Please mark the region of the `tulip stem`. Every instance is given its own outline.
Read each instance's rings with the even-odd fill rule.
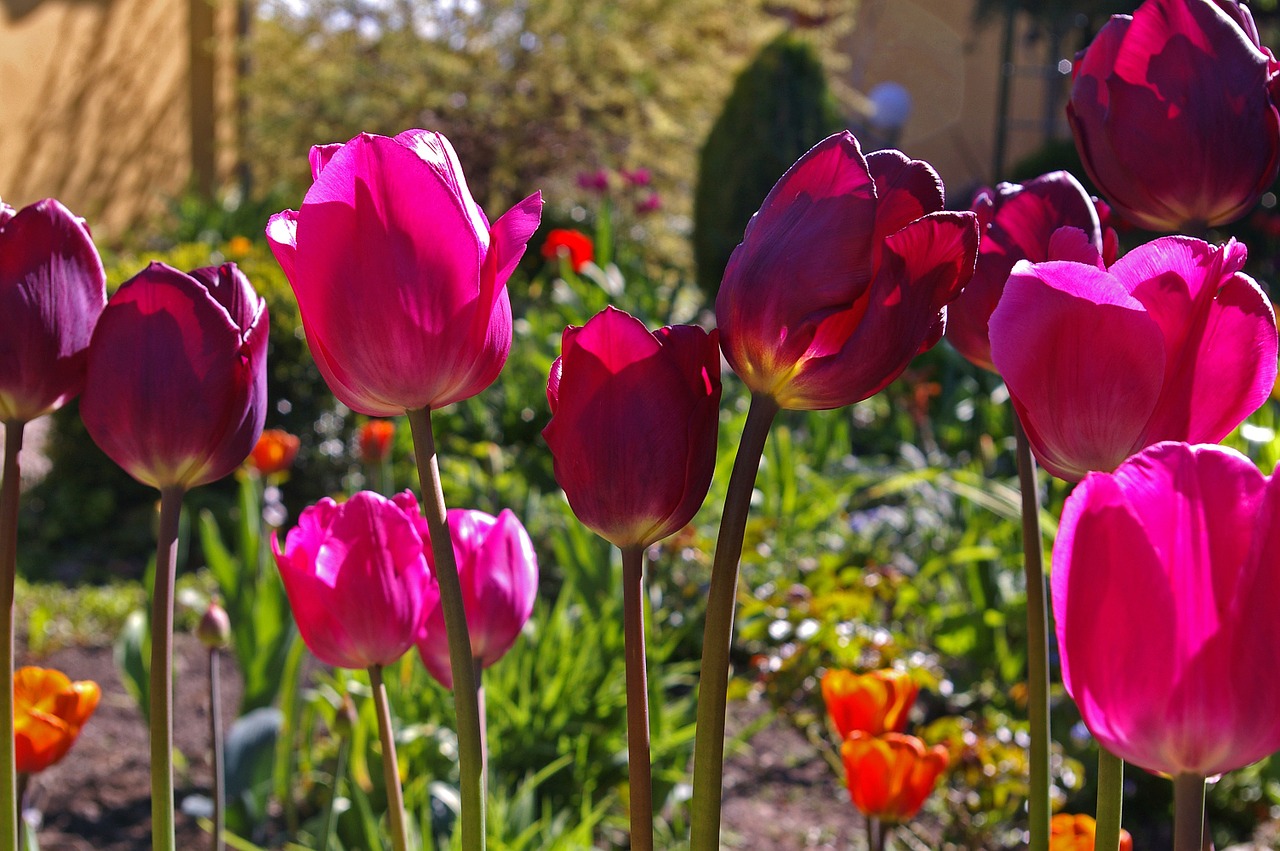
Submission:
[[[1180,774],[1173,779],[1174,787],[1174,838],[1173,851],[1201,851],[1203,844],[1205,785],[1205,777],[1193,774]]]
[[[650,851],[653,847],[653,819],[651,761],[644,614],[644,549],[639,546],[622,547],[624,599],[624,621],[628,738],[629,805],[631,837],[630,847],[636,851]]]
[[[1095,851],[1119,851],[1122,814],[1124,761],[1100,746],[1099,751],[1095,846]]]
[[[771,424],[780,407],[771,396],[753,394],[728,486],[714,557],[706,614],[698,703],[691,810],[691,851],[717,851],[719,847],[725,726],[730,659],[740,558],[754,484]]]
[[[20,802],[17,787],[14,719],[14,601],[17,566],[17,534],[20,482],[19,454],[22,446],[25,420],[4,423],[4,454],[3,479],[0,483],[0,535],[3,563],[3,576],[0,580],[0,618],[4,619],[0,649],[4,657],[0,664],[3,680],[0,684],[0,847],[17,847],[19,811]]]
[[[333,776],[333,784],[329,800],[327,804],[323,826],[321,841],[318,847],[319,851],[330,851],[334,841],[334,831],[336,824],[336,808],[342,781],[346,774],[348,757],[350,749],[350,733],[344,733],[341,737],[339,742],[336,763]]]
[[[389,702],[380,665],[372,665],[368,669],[377,715],[382,754],[392,846],[395,851],[407,851],[408,844],[402,787],[400,782],[396,749]]]
[[[175,851],[173,752],[172,638],[173,634],[174,599],[179,529],[184,490],[181,486],[165,486],[161,491],[159,527],[151,619],[151,652],[149,697],[153,851]]]
[[[439,586],[450,654],[460,764],[461,838],[463,851],[478,851],[485,847],[485,797],[484,752],[473,659],[463,599],[441,483],[429,408],[406,411],[411,429],[423,498],[422,508],[429,525],[434,569]]]
[[[1048,851],[1049,845],[1051,804],[1050,793],[1050,759],[1048,626],[1047,597],[1043,564],[1042,539],[1039,519],[1040,507],[1035,461],[1024,428],[1015,412],[1014,417],[1017,463],[1021,494],[1022,536],[1026,582],[1028,706],[1030,726],[1030,775],[1029,798],[1030,834],[1029,851]]]
[[[215,851],[225,851],[225,784],[222,752],[223,746],[220,673],[218,651],[217,647],[209,647],[209,680],[211,753],[214,844]]]

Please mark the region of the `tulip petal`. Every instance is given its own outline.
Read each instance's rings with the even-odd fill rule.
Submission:
[[[297,217],[297,211],[285,210],[270,217],[265,233],[272,252],[291,284],[296,280]]]
[[[868,170],[875,183],[877,199],[875,227],[877,240],[883,239],[925,215],[942,210],[945,204],[943,183],[935,170],[926,162],[911,159],[899,151],[888,149],[870,153],[866,158]]]
[[[344,146],[340,143],[317,145],[312,147],[309,153],[309,161],[313,182],[318,179],[324,168],[336,153]]]

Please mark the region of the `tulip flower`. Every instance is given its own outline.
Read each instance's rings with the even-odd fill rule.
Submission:
[[[1083,814],[1072,814],[1060,813],[1053,816],[1050,825],[1050,851],[1095,851],[1096,822],[1093,817]],[[1130,833],[1122,830],[1120,836],[1120,851],[1133,851],[1133,842]]]
[[[17,772],[25,774],[38,773],[60,761],[74,744],[81,730],[98,705],[101,693],[98,685],[91,681],[72,681],[60,671],[35,667],[23,667],[16,671],[14,677],[14,714]]]
[[[547,390],[553,417],[543,432],[554,458],[554,472],[576,515],[588,527],[620,548],[648,546],[688,524],[706,496],[715,464],[720,383],[717,335],[693,326],[672,326],[650,333],[638,319],[609,307],[581,327],[568,327],[563,334],[562,355],[553,363]]]
[[[448,515],[463,593],[473,656],[481,668],[487,668],[499,660],[511,648],[532,613],[537,591],[538,567],[530,536],[510,509],[502,511],[496,518],[478,510],[451,509]],[[429,615],[417,646],[428,672],[447,688],[453,687],[444,614],[437,605]]]
[[[846,131],[824,140],[806,154],[779,180],[747,227],[744,239],[731,256],[715,306],[724,352],[734,370],[754,393],[771,397],[784,409],[830,409],[870,397],[896,378],[914,356],[936,344],[944,330],[946,305],[956,298],[973,273],[979,240],[976,214],[969,212],[943,212],[943,187],[932,167],[895,151],[880,151],[864,157],[856,139]]]
[[[1149,230],[1202,232],[1206,227],[1228,223],[1246,215],[1275,179],[1280,165],[1280,116],[1274,102],[1274,58],[1262,45],[1248,9],[1234,0],[1147,0],[1131,15],[1115,15],[1074,64],[1072,92],[1067,112],[1081,159],[1091,179],[1127,220]]]
[[[939,776],[947,767],[949,760],[947,749],[940,745],[928,747],[919,738],[892,732],[877,736],[855,730],[842,742],[841,753],[846,770],[848,787],[853,804],[863,815],[891,824],[907,821],[917,813],[933,790]]]
[[[974,275],[959,297],[948,307],[946,337],[963,356],[978,367],[993,371],[988,333],[988,321],[999,300],[1011,270],[1020,259],[1035,263],[1049,260],[1050,237],[1059,227],[1070,226],[1084,231],[1091,244],[1113,263],[1116,257],[1117,245],[1115,231],[1102,225],[1095,204],[1086,191],[1070,173],[1058,170],[1022,184],[1001,183],[994,190],[984,189],[978,193],[971,207],[978,215],[982,235]]]
[[[296,295],[307,340],[320,371],[338,399],[352,409],[371,416],[390,417],[412,410],[438,408],[480,393],[499,375],[511,344],[512,321],[506,283],[538,225],[542,203],[540,194],[531,195],[490,225],[470,193],[453,147],[441,134],[412,129],[392,138],[362,134],[345,144],[312,148],[313,183],[298,212],[287,210],[269,219],[267,238]]]
[[[358,433],[358,447],[361,460],[368,464],[379,464],[388,457],[391,447],[395,432],[395,422],[390,420],[370,420],[361,426]]]
[[[1067,228],[1055,235],[1051,255],[1076,259],[1016,264],[990,322],[992,360],[1006,383],[1037,460],[1053,475],[1076,482],[1091,470],[1111,470],[1144,447],[1162,440],[1218,442],[1267,399],[1277,374],[1277,332],[1271,306],[1255,282],[1242,272],[1247,250],[1233,240],[1218,248],[1188,237],[1163,237],[1132,250],[1108,269],[1079,232]]]
[[[1143,768],[1167,774],[1211,776],[1248,765],[1280,749],[1280,714],[1259,708],[1280,706],[1280,680],[1263,675],[1280,655],[1280,622],[1273,611],[1280,592],[1280,478],[1263,476],[1244,456],[1226,448],[1167,442],[1148,448],[1110,473],[1091,473],[1067,500],[1053,554],[1052,590],[1064,683],[1090,731],[1108,751]]]
[[[568,259],[571,267],[576,274],[595,258],[591,239],[580,231],[568,229],[556,229],[549,232],[542,248],[542,255],[549,260],[556,260],[562,256]]]
[[[263,432],[249,457],[250,464],[262,477],[285,471],[292,465],[300,447],[300,438],[280,429],[269,429]]]
[[[0,423],[25,422],[57,409],[81,392],[85,383],[86,353],[94,327],[106,303],[105,271],[85,223],[54,199],[46,199],[17,211],[0,203]]]
[[[415,498],[408,490],[391,499],[363,490],[341,505],[326,497],[303,511],[296,527],[288,532],[283,551],[279,546],[278,535],[273,532],[271,546],[302,638],[313,654],[325,664],[353,669],[392,664],[412,647],[439,595],[428,556],[430,537]]]
[[[234,263],[199,269],[187,274],[157,262],[120,286],[101,316],[89,350],[88,381],[79,408],[89,434],[104,452],[140,482],[159,488],[177,487],[184,490],[222,478],[241,464],[258,443],[266,413],[266,351],[269,327],[265,302]]]
[[[842,741],[856,730],[875,736],[888,732],[900,733],[905,730],[909,714],[919,690],[918,684],[905,672],[892,669],[883,669],[860,675],[844,670],[828,670],[821,680],[822,694],[830,717]]]

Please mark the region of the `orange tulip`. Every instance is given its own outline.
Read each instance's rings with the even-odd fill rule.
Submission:
[[[17,772],[27,774],[41,771],[61,760],[73,745],[82,727],[97,707],[100,697],[100,687],[93,681],[72,682],[60,671],[36,667],[23,667],[16,671],[14,677],[14,716]]]
[[[379,463],[387,457],[395,431],[395,423],[391,420],[372,419],[361,426],[358,436],[358,442],[360,457],[366,463],[372,464]]]
[[[861,731],[853,731],[844,741],[841,751],[846,770],[850,797],[855,807],[868,818],[877,818],[886,823],[898,823],[908,820],[917,813],[933,789],[939,776],[947,766],[949,761],[947,749],[940,745],[928,749],[920,738],[891,732],[878,737]]]
[[[844,670],[830,670],[822,678],[822,691],[829,715],[842,741],[854,731],[862,731],[874,735],[890,732],[900,733],[905,730],[909,712],[920,688],[908,674],[890,668],[860,675]]]
[[[298,452],[300,445],[300,438],[280,429],[270,429],[263,432],[249,457],[249,463],[260,474],[265,476],[284,471],[290,467]]]
[[[1093,851],[1095,845],[1096,821],[1088,815],[1059,813],[1053,816],[1051,822],[1050,851]],[[1121,830],[1119,851],[1132,851],[1133,847],[1132,837],[1127,831]]]

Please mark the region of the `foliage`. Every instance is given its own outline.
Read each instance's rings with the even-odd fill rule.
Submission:
[[[766,45],[735,81],[733,90],[706,138],[699,159],[697,188],[694,203],[693,243],[699,283],[708,294],[716,293],[733,248],[741,241],[745,227],[779,177],[811,146],[844,126],[828,88],[823,65],[811,43],[786,32]]]

